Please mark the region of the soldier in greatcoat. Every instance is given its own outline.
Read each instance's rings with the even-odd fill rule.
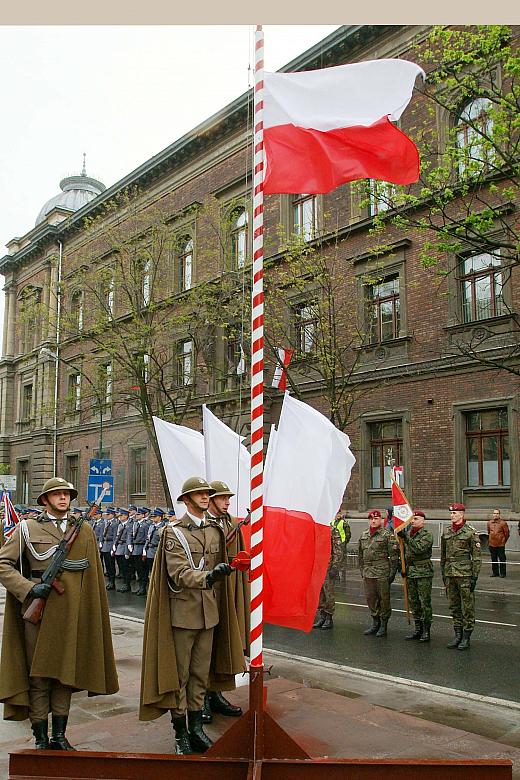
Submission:
[[[227,484],[219,480],[215,480],[210,483],[211,488],[215,491],[210,498],[207,517],[220,525],[226,537],[226,542],[228,559],[232,560],[240,551],[245,549],[244,540],[236,518],[232,517],[229,512],[230,500],[234,495]],[[230,576],[230,585],[234,594],[235,606],[242,640],[242,644],[245,654],[249,654],[250,606],[250,592],[248,574],[234,569]],[[232,704],[223,694],[221,690],[231,690],[235,688],[234,679],[229,686],[219,687],[219,690],[209,690],[205,698],[203,710],[203,722],[211,722],[213,712],[228,716],[240,716],[242,712],[240,707]]]
[[[358,548],[359,566],[364,586],[366,600],[372,616],[372,625],[364,631],[364,635],[374,635],[379,638],[387,635],[387,625],[391,614],[390,593],[390,584],[394,580],[399,564],[398,544],[394,535],[383,527],[381,512],[376,509],[368,513],[369,527],[360,537]]]
[[[433,577],[434,572],[432,560],[433,536],[425,526],[425,515],[422,510],[414,509],[412,522],[408,533],[400,532],[404,542],[406,571],[401,573],[407,577],[409,603],[414,619],[415,629],[404,637],[408,640],[418,640],[422,642],[430,641],[430,632],[433,614],[431,600]]]
[[[229,576],[232,570],[228,563],[224,532],[217,523],[205,519],[210,496],[214,491],[202,477],[192,477],[185,482],[178,500],[186,504],[186,513],[163,528],[152,571],[146,608],[143,647],[140,719],[151,720],[170,710],[175,736],[175,750],[179,753],[205,752],[212,744],[202,726],[202,710],[205,693],[213,677],[221,681],[234,680],[234,675],[245,670],[243,648]]]
[[[470,646],[470,638],[475,625],[475,599],[474,592],[481,566],[481,546],[476,530],[465,522],[465,506],[460,503],[452,503],[450,507],[451,526],[444,528],[441,539],[441,571],[446,590],[449,608],[454,624],[454,638],[446,647],[467,650]]]
[[[72,484],[56,476],[46,482],[37,500],[44,511],[36,518],[21,521],[0,551],[0,582],[7,590],[5,608],[0,666],[0,699],[4,704],[4,720],[23,720],[29,717],[37,749],[73,750],[65,735],[72,691],[86,690],[90,695],[116,693],[118,686],[110,629],[107,598],[98,548],[92,527],[85,521],[71,548],[59,579],[65,591],[61,595],[40,579],[71,522],[68,515],[70,501],[78,495]],[[34,598],[46,598],[42,620],[37,625],[23,620],[22,616]],[[52,737],[48,737],[48,713],[52,714]]]

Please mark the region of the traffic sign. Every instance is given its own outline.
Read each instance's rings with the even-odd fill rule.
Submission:
[[[103,498],[102,503],[112,503],[114,500],[114,478],[110,475],[94,475],[90,474],[89,476],[87,490],[87,501],[91,503],[97,500],[105,484],[108,484],[110,488]]]
[[[89,475],[106,475],[108,476],[112,474],[112,459],[102,459],[92,458],[90,460]]]
[[[16,489],[16,482],[17,480],[16,475],[0,475],[0,487],[4,490],[14,492]]]

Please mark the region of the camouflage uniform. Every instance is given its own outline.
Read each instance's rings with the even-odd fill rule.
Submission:
[[[431,559],[433,543],[433,535],[424,527],[414,535],[408,534],[403,535],[405,550],[406,573],[408,584],[409,603],[415,621],[431,625],[432,619],[432,607],[431,600],[433,576],[433,564]]]
[[[331,530],[331,555],[326,576],[321,589],[318,608],[322,612],[333,616],[335,609],[335,582],[338,575],[338,569],[343,560],[344,554],[344,549],[340,533],[336,526],[332,523]],[[348,530],[350,539],[350,527]]]
[[[449,609],[453,618],[454,628],[471,632],[475,624],[475,600],[474,593],[471,589],[472,579],[476,582],[481,566],[481,552],[479,539],[475,529],[465,523],[459,530],[454,531],[450,525],[444,529],[441,539],[441,572],[445,583]]]
[[[391,532],[383,528],[379,528],[372,537],[369,529],[366,529],[360,537],[358,551],[360,572],[363,579],[366,600],[373,618],[388,621],[391,614],[390,595],[390,582],[395,576],[398,566],[399,556],[397,540]]]

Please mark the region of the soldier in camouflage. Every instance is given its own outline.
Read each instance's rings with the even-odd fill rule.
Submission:
[[[406,572],[402,573],[407,577],[409,602],[415,624],[415,630],[405,636],[405,640],[418,640],[422,642],[430,641],[430,631],[432,620],[432,607],[431,600],[433,576],[434,571],[432,560],[433,535],[425,527],[425,513],[418,509],[413,511],[413,518],[409,533],[402,533],[405,549],[405,558]]]
[[[326,576],[321,589],[318,607],[313,628],[327,630],[333,628],[333,616],[335,609],[335,583],[339,576],[339,570],[344,558],[346,546],[351,537],[351,530],[349,524],[338,511],[335,519],[331,524],[331,555]]]
[[[449,607],[453,620],[455,637],[446,647],[467,650],[470,646],[470,639],[475,623],[475,599],[474,592],[481,566],[481,552],[479,538],[474,528],[466,524],[464,514],[466,508],[463,504],[455,503],[450,506],[451,525],[444,529],[441,539],[441,570]]]
[[[360,536],[358,551],[360,572],[363,579],[366,600],[372,616],[372,626],[364,631],[364,635],[387,636],[387,625],[391,614],[390,595],[390,584],[394,580],[399,564],[399,556],[397,540],[394,535],[383,527],[381,514],[380,510],[373,510],[368,514],[369,528]]]

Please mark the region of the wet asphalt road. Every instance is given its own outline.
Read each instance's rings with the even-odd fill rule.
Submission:
[[[477,624],[469,651],[448,650],[445,646],[454,634],[440,578],[435,577],[433,593],[434,622],[432,628],[432,640],[429,644],[405,641],[408,625],[404,611],[402,583],[397,581],[392,586],[392,602],[393,612],[387,638],[365,637],[362,632],[371,623],[362,592],[362,585],[357,571],[347,570],[347,580],[338,584],[336,591],[336,610],[333,629],[329,631],[313,630],[309,634],[266,624],[264,632],[264,644],[266,648],[279,650],[295,655],[368,670],[488,696],[520,702],[520,670],[518,662],[520,631],[520,598],[515,582],[515,574],[520,580],[520,569],[502,580],[488,578],[489,572],[481,574],[477,594]],[[109,592],[110,610],[117,614],[140,618],[144,615],[145,597]]]

